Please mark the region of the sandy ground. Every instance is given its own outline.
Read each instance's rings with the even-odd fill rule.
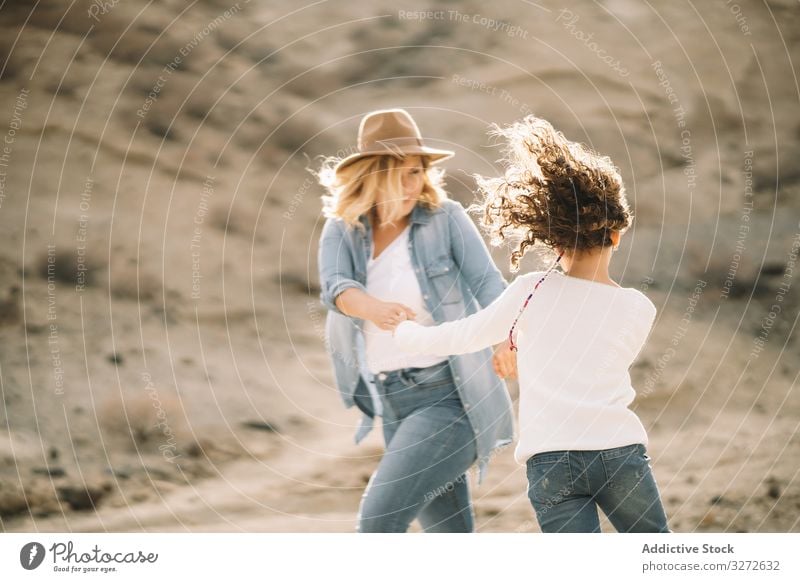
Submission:
[[[645,291],[659,309],[656,327],[631,373],[640,395],[634,405],[648,429],[654,469],[674,531],[800,531],[800,401],[797,397],[798,246],[800,194],[797,61],[800,23],[792,2],[741,2],[738,16],[724,4],[641,3],[616,0],[599,5],[460,2],[441,18],[420,19],[412,11],[437,8],[429,4],[327,2],[287,11],[279,3],[123,2],[89,19],[90,2],[78,1],[66,15],[58,2],[41,2],[33,16],[23,7],[0,7],[1,130],[11,141],[1,162],[0,221],[7,243],[0,248],[0,386],[4,403],[0,439],[0,528],[4,531],[176,531],[351,532],[364,485],[382,453],[379,430],[358,447],[351,440],[359,414],[341,407],[323,345],[324,310],[317,300],[316,249],[321,226],[319,190],[305,169],[309,158],[351,146],[361,114],[381,106],[407,106],[434,143],[459,153],[447,166],[449,193],[466,204],[472,200],[471,172],[496,172],[485,128],[533,111],[613,157],[624,175],[636,220],[612,266],[618,282]],[[487,480],[473,491],[479,532],[537,532],[523,471],[508,448],[493,459]],[[492,253],[508,274],[504,248]]]

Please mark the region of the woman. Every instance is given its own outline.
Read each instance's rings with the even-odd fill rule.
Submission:
[[[650,333],[657,308],[638,289],[622,287],[609,277],[609,262],[631,220],[620,175],[610,159],[564,137],[543,119],[532,116],[496,132],[508,139],[505,177],[478,180],[485,193],[484,222],[491,234],[501,239],[513,232],[522,241],[510,257],[514,272],[526,250],[538,243],[553,250],[559,256],[547,272],[531,272],[518,277],[493,304],[471,317],[437,326],[411,321],[400,322],[395,331],[396,345],[412,354],[445,355],[475,351],[518,333],[520,356],[520,437],[515,454],[517,461],[527,466],[528,494],[543,532],[600,532],[598,508],[602,509],[619,532],[669,532],[667,520],[646,451],[647,433],[635,413],[628,408],[635,395],[628,371]],[[560,262],[566,273],[552,270]]]
[[[326,345],[334,363],[336,381],[346,406],[357,405],[364,414],[356,443],[370,431],[374,416],[381,416],[386,450],[362,497],[358,521],[358,532],[405,532],[416,517],[427,532],[472,532],[474,517],[465,473],[477,460],[481,482],[491,452],[513,440],[511,404],[502,377],[515,377],[515,357],[506,343],[468,355],[449,357],[407,356],[395,347],[390,329],[405,316],[434,324],[466,316],[491,303],[507,286],[475,227],[459,203],[449,200],[442,188],[442,174],[430,166],[452,156],[453,152],[435,149],[424,144],[416,124],[406,110],[396,109],[373,112],[364,117],[359,127],[358,152],[343,159],[328,158],[317,177],[328,192],[323,198],[326,220],[320,240],[319,263],[322,302],[329,310],[326,323]]]

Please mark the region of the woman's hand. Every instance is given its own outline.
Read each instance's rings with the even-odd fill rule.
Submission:
[[[501,378],[508,378],[517,379],[517,362],[516,353],[511,350],[509,340],[506,340],[502,343],[494,347],[493,364],[495,373]]]
[[[383,301],[357,288],[348,288],[337,296],[335,300],[336,306],[341,312],[348,316],[370,321],[382,330],[391,331],[401,321],[408,319],[416,319],[416,314],[412,309],[402,304]]]
[[[399,303],[376,301],[367,318],[378,327],[383,330],[393,332],[399,323],[405,320],[412,320],[416,318],[416,314],[411,308]]]

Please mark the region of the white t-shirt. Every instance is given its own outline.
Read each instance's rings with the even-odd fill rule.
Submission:
[[[644,294],[633,288],[623,288],[569,276],[554,270],[534,293],[515,329],[520,396],[519,409],[519,441],[514,455],[518,462],[525,463],[529,457],[540,452],[564,450],[597,450],[639,443],[647,445],[647,435],[639,419],[628,407],[635,395],[628,371],[649,335],[657,309]],[[491,305],[467,318],[429,328],[412,321],[404,321],[396,328],[395,339],[398,346],[413,353],[444,355],[474,352],[507,339],[510,328],[525,300],[544,272],[535,272],[518,277]]]
[[[383,301],[401,303],[411,308],[417,314],[417,320],[426,325],[434,324],[434,320],[426,309],[421,290],[412,266],[409,245],[410,224],[381,253],[376,259],[370,257],[367,264],[366,289],[367,293]],[[427,354],[412,355],[399,349],[391,331],[382,330],[370,321],[365,321],[363,327],[365,342],[367,367],[374,374],[409,367],[426,367],[447,360],[447,357],[435,356]]]

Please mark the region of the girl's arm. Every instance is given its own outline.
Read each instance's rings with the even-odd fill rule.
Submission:
[[[408,353],[444,356],[476,352],[499,343],[507,339],[510,328],[528,294],[532,288],[532,273],[519,277],[506,288],[503,293],[484,309],[468,317],[434,326],[424,326],[412,321],[402,321],[395,330],[394,336],[399,347]]]

